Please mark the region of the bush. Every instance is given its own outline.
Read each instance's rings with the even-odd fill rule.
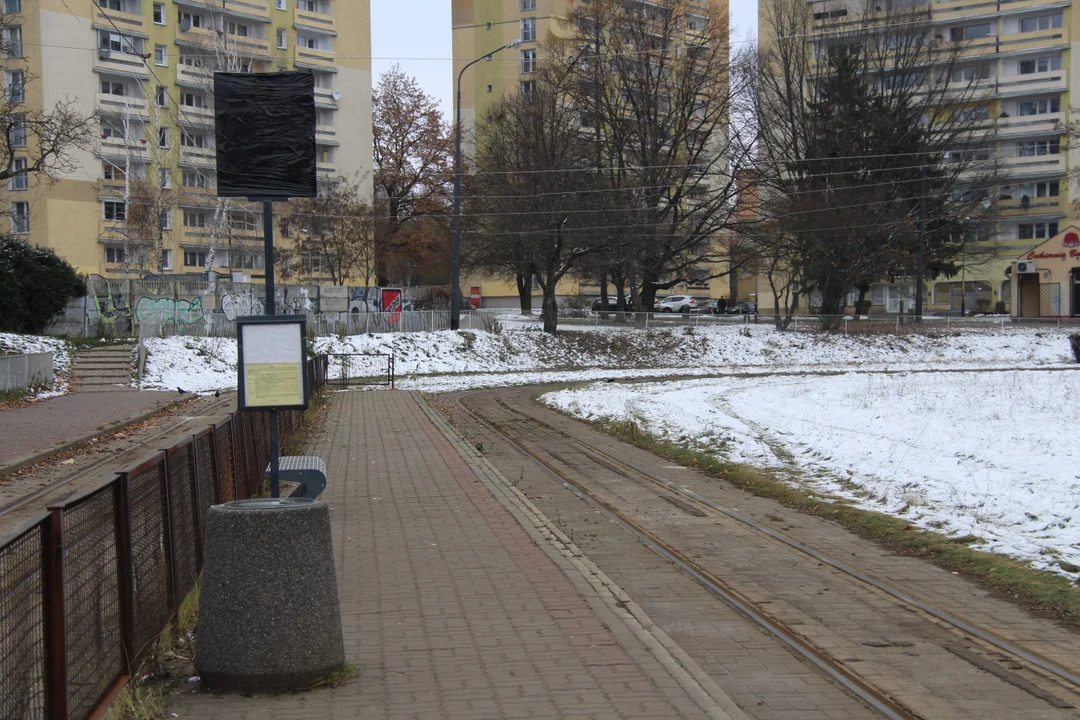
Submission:
[[[1080,333],[1073,333],[1070,337],[1070,342],[1075,361],[1080,363]]]
[[[0,237],[0,331],[34,334],[40,333],[61,314],[70,299],[86,295],[86,280],[67,262],[50,249],[36,246],[17,237]]]

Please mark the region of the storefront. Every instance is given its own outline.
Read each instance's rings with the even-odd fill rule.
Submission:
[[[1012,297],[1017,299],[1012,308],[1013,317],[1038,318],[1080,317],[1080,228],[1070,225],[1053,237],[1017,259],[1011,269]]]

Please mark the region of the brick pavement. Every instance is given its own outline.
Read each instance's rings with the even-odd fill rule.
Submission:
[[[724,699],[696,691],[687,671],[605,604],[576,564],[561,556],[551,543],[538,544],[539,529],[521,524],[522,510],[496,494],[424,413],[410,393],[392,392],[334,393],[328,420],[312,451],[327,459],[329,483],[323,499],[330,505],[347,657],[358,665],[360,678],[342,687],[292,695],[249,697],[201,693],[173,695],[169,709],[179,717],[220,718],[622,718],[739,717],[722,709]]]
[[[15,409],[0,411],[0,466],[5,464],[17,457],[51,448],[113,423],[134,419],[146,413],[169,404],[181,398],[174,392],[140,391],[119,388],[115,390],[91,393],[72,393]]]

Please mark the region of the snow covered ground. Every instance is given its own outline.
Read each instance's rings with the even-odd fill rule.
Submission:
[[[1017,329],[1005,331],[969,331],[947,337],[889,336],[848,337],[815,333],[781,333],[768,326],[695,328],[690,335],[680,328],[649,332],[616,328],[598,328],[583,332],[566,331],[553,338],[539,331],[481,332],[436,332],[320,337],[312,345],[317,353],[394,353],[401,388],[440,392],[477,387],[606,378],[808,369],[906,369],[932,367],[1042,367],[1071,362],[1066,332]],[[234,339],[176,337],[146,340],[149,355],[143,387],[171,389],[180,386],[198,393],[236,387],[236,349]]]
[[[67,390],[68,384],[67,380],[70,367],[71,352],[69,342],[58,338],[43,336],[15,334],[9,333],[0,333],[0,355],[18,355],[51,352],[53,356],[54,381],[53,386],[36,392],[33,397],[39,399],[58,396],[64,394]]]
[[[1028,559],[1034,567],[1080,578],[1080,448],[1071,435],[1080,424],[1080,371],[1044,369],[972,372],[849,373],[836,376],[720,378],[627,385],[600,383],[543,396],[552,406],[585,419],[633,420],[651,433],[701,449],[727,460],[759,466],[791,469],[792,482],[808,483],[813,490],[850,499],[865,508],[885,512],[920,526],[957,536],[973,535],[985,540],[984,549]]]

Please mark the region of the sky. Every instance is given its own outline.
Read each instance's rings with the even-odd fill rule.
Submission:
[[[444,116],[448,121],[452,119],[453,107],[451,0],[371,0],[373,72],[373,84],[378,82],[378,76],[397,63],[406,73],[415,77],[425,92],[439,100]],[[756,34],[757,22],[757,0],[731,0],[732,41],[739,41]]]

